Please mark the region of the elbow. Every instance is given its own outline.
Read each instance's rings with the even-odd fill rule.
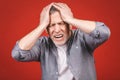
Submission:
[[[110,35],[111,35],[111,31],[110,31],[109,27],[102,22],[97,22],[97,26],[99,27],[97,27],[100,37],[101,35],[101,38],[109,39]]]
[[[107,38],[108,40],[111,34],[111,32],[109,28],[108,29],[106,34],[107,36]]]
[[[105,25],[104,34],[107,40],[108,38],[109,40],[109,38],[111,34],[111,33],[110,29],[106,26]]]
[[[18,51],[15,51],[13,50],[11,55],[13,59],[17,60],[18,62],[19,60],[20,55]]]

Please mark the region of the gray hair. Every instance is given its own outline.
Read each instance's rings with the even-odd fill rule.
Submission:
[[[49,15],[50,15],[56,12],[60,12],[58,9],[53,6],[50,8]],[[65,24],[68,30],[70,29],[69,25],[70,26],[69,24],[65,22]],[[48,24],[47,30],[49,33],[49,26]]]
[[[50,15],[57,11],[59,12],[59,10],[53,6],[50,8],[49,15],[50,13]]]

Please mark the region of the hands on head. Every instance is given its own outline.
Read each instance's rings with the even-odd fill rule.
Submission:
[[[44,8],[43,9],[40,16],[40,25],[43,25],[45,28],[44,28],[45,30],[48,25],[49,25],[50,21],[50,14],[49,13],[52,6],[54,6],[60,13],[63,20],[64,21],[69,24],[68,20],[69,22],[69,19],[72,19],[73,17],[73,12],[72,14],[71,9],[66,5],[68,4],[62,3],[56,3],[54,2],[50,4]]]
[[[18,45],[19,45],[21,49],[26,50],[30,50],[34,44],[35,44],[39,37],[42,33],[49,25],[50,24],[53,22],[53,23],[60,20],[61,21],[61,19],[68,24],[70,24],[70,28],[71,30],[71,25],[74,26],[84,32],[89,33],[90,33],[95,29],[96,25],[95,21],[82,20],[80,19],[74,18],[70,8],[65,4],[63,3],[52,3],[50,4],[44,8],[43,9],[40,16],[40,25],[31,32],[25,36],[21,39],[19,41]],[[61,33],[63,33],[67,36],[64,36],[65,40],[62,40],[65,42],[68,38],[68,33],[66,33],[67,31],[65,30],[68,30],[64,27],[61,28],[57,27],[53,27],[57,29],[53,29],[51,32],[51,33],[56,30],[56,31],[58,30],[63,32]],[[50,11],[52,7],[52,6],[56,8],[60,14],[58,15],[56,15],[58,16],[54,18],[54,17],[51,18],[52,15],[50,15]],[[59,26],[63,24],[60,21],[59,24],[58,22]]]

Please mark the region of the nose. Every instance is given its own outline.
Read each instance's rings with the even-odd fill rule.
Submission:
[[[58,33],[59,31],[60,33],[60,26],[57,24],[55,24],[54,31]]]

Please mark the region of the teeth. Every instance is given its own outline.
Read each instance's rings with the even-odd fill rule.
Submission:
[[[61,34],[59,35],[53,36],[56,38],[60,38],[64,36]]]

